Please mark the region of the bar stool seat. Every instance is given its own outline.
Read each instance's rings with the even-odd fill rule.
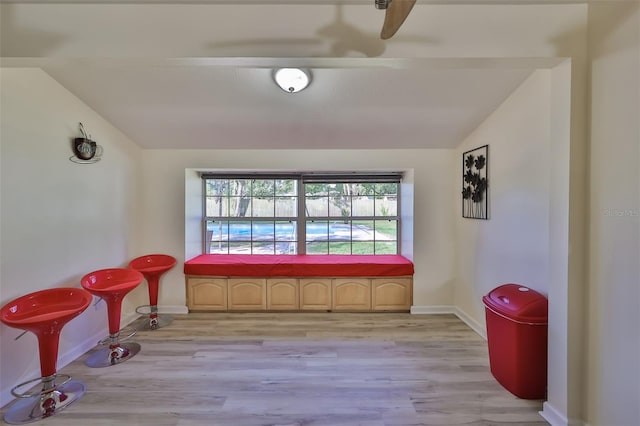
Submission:
[[[81,280],[81,286],[92,294],[105,300],[107,305],[109,336],[105,342],[109,342],[109,347],[97,350],[86,359],[85,364],[90,367],[106,367],[118,364],[126,361],[134,356],[139,352],[141,347],[138,343],[130,342],[122,343],[127,339],[133,336],[135,332],[124,338],[120,339],[120,322],[122,301],[127,294],[141,283],[144,278],[140,272],[131,269],[119,268],[112,268],[94,271],[84,276]]]
[[[145,278],[148,284],[149,300],[151,304],[140,306],[136,309],[137,313],[148,315],[148,321],[146,321],[140,326],[145,329],[152,330],[163,327],[170,324],[173,318],[165,314],[161,315],[158,312],[158,303],[159,283],[161,276],[174,267],[176,263],[176,259],[170,255],[162,254],[150,254],[135,258],[128,264],[129,268],[141,272]],[[143,308],[148,308],[150,312],[142,312]]]
[[[86,391],[84,383],[70,380],[70,375],[57,375],[57,363],[60,333],[64,325],[79,315],[88,307],[92,300],[91,294],[83,289],[65,287],[42,290],[22,296],[4,305],[0,310],[0,321],[11,327],[33,332],[38,339],[41,377],[15,386],[10,392],[19,399],[4,413],[4,422],[11,424],[21,424],[34,422],[58,413],[82,397]],[[43,384],[41,390],[30,393],[17,393],[19,388],[39,381]]]

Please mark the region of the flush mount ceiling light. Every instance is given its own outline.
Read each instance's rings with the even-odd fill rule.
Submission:
[[[273,75],[274,79],[280,88],[287,92],[292,93],[298,92],[304,89],[309,85],[311,78],[310,71],[298,68],[281,68],[275,70]]]

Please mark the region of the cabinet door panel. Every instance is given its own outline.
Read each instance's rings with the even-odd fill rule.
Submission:
[[[372,279],[372,309],[375,311],[409,311],[412,303],[412,278],[404,277],[389,277],[387,278],[380,278]]]
[[[222,311],[227,310],[227,278],[217,278],[207,277],[199,278],[187,277],[187,305],[190,310],[217,311]]]
[[[303,279],[300,279],[300,310],[331,310],[332,305],[331,294],[331,279],[327,278],[307,278]]]
[[[263,278],[230,278],[228,281],[228,310],[266,310],[266,280]]]
[[[276,278],[272,279],[267,279],[267,310],[299,310],[299,301],[298,280],[295,278]]]
[[[368,311],[371,309],[371,283],[369,279],[365,278],[342,278],[338,279],[334,279],[332,283],[333,305],[333,310]]]

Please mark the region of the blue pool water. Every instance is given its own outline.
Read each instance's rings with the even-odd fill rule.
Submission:
[[[246,241],[253,240],[258,240],[297,241],[295,223],[289,223],[267,223],[209,223],[208,225],[208,230],[212,231],[213,240]],[[330,240],[350,239],[351,231],[351,224],[339,222],[308,223],[306,227],[306,241],[332,239]],[[362,226],[354,227],[354,231],[363,232],[374,232],[370,229]]]

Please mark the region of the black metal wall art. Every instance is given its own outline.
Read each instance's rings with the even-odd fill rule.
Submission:
[[[464,218],[483,219],[488,219],[488,144],[469,151],[464,152],[462,158],[463,162],[462,189],[462,215]]]

